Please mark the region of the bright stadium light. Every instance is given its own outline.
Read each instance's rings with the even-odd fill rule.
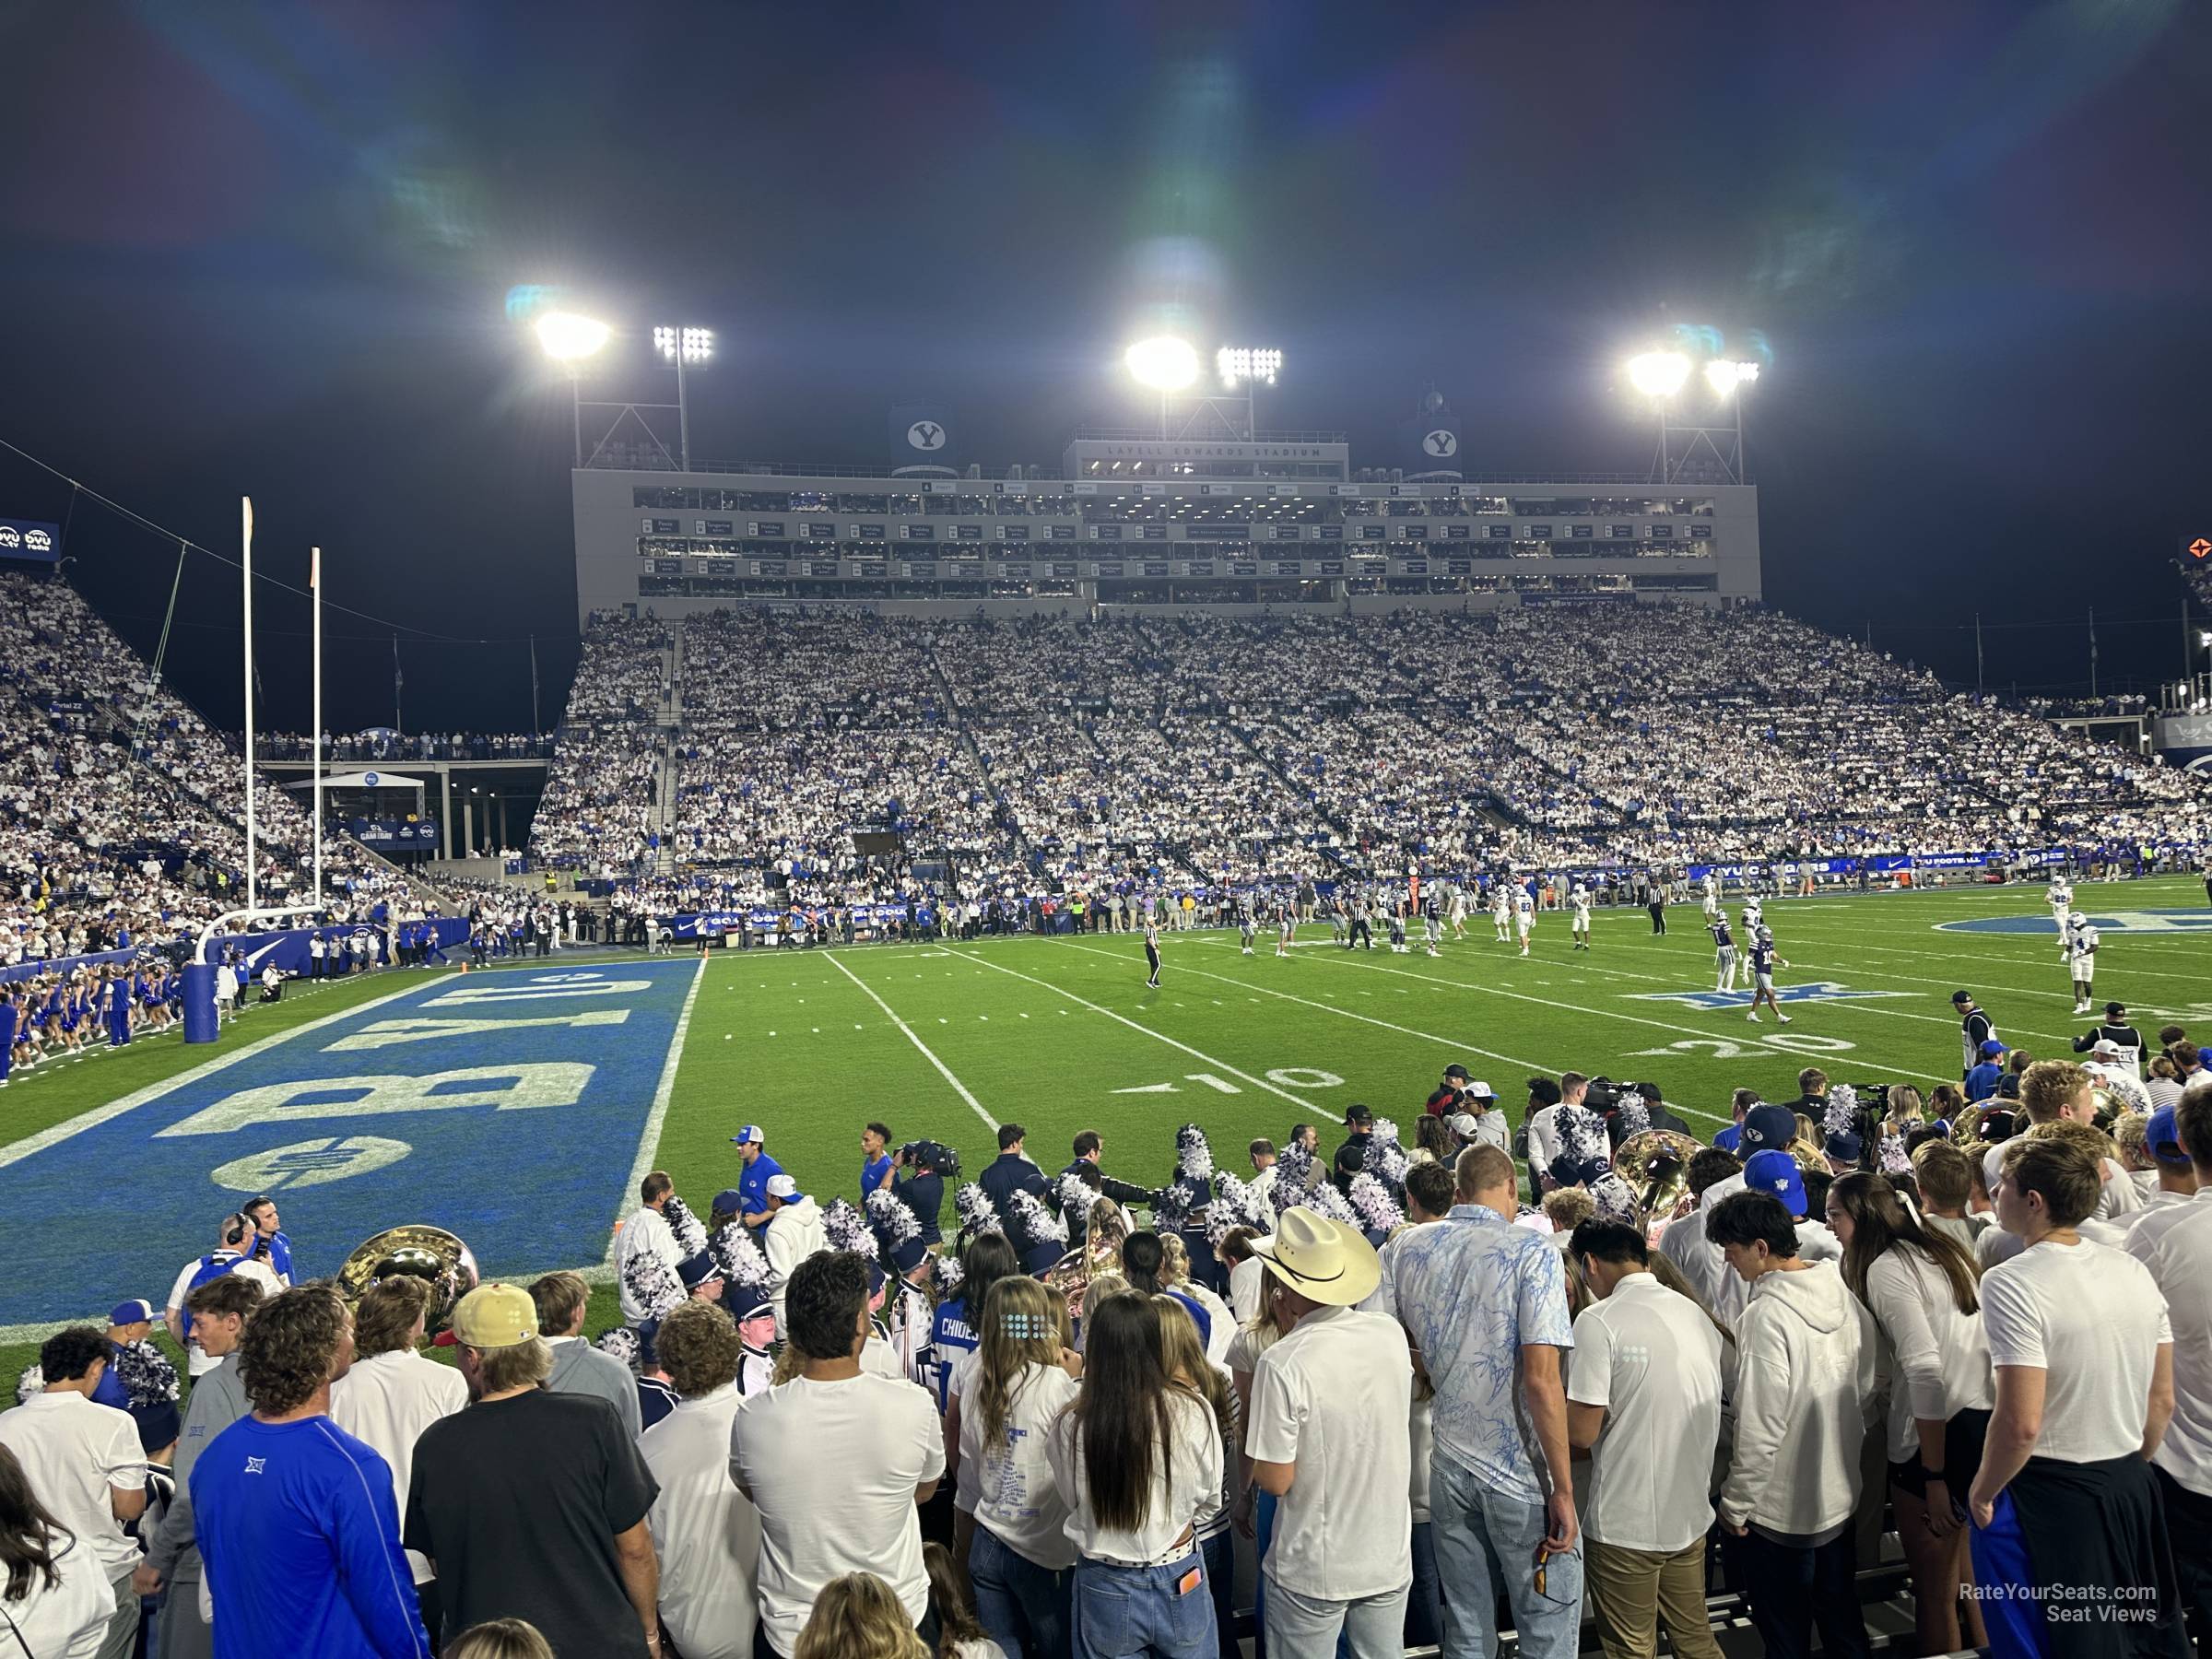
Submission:
[[[538,319],[534,327],[541,347],[549,358],[563,361],[574,361],[595,354],[606,345],[612,332],[607,324],[570,312],[550,312]]]
[[[1217,370],[1224,387],[1233,389],[1241,384],[1260,383],[1273,385],[1284,363],[1281,349],[1221,347],[1217,352]]]
[[[1627,368],[1631,385],[1642,395],[1662,399],[1672,396],[1680,390],[1689,372],[1690,365],[1688,358],[1679,352],[1655,351],[1641,354],[1630,359]]]
[[[1188,342],[1173,335],[1160,335],[1135,342],[1127,348],[1124,362],[1134,378],[1147,387],[1167,394],[1185,389],[1196,380],[1200,369],[1197,355]]]
[[[679,420],[679,450],[682,470],[689,472],[688,398],[685,382],[685,366],[702,363],[712,356],[713,345],[712,331],[702,327],[668,325],[658,325],[653,329],[653,342],[657,354],[676,368]]]
[[[1716,396],[1724,399],[1734,394],[1739,386],[1756,382],[1759,373],[1757,362],[1713,359],[1704,364],[1703,372],[1708,384]]]

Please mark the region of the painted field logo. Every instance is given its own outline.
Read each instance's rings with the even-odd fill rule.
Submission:
[[[1853,990],[1833,982],[1812,982],[1776,988],[1775,998],[1782,1004],[1826,1002],[1898,997],[1911,994],[1904,992]],[[1712,990],[1628,994],[1628,999],[1662,1001],[1707,1011],[1749,1007],[1754,994],[1748,989],[1741,991]]]
[[[2100,934],[2166,934],[2212,931],[2212,912],[2174,910],[2085,912]],[[1937,924],[1935,930],[1982,934],[2056,935],[2056,923],[2048,914],[1980,918]]]
[[[131,1225],[78,1229],[69,1242],[67,1270],[11,1273],[0,1281],[0,1327],[81,1315],[88,1297],[167,1287],[186,1257],[212,1247],[219,1220],[242,1191],[280,1191],[301,1277],[331,1271],[357,1243],[390,1225],[419,1221],[450,1229],[470,1243],[487,1277],[529,1273],[597,1258],[629,1181],[697,963],[663,960],[607,970],[528,970],[393,981],[396,993],[261,1043],[242,1043],[171,1079],[0,1152],[0,1259],[36,1264],[50,1256],[54,1192],[128,1192]]]

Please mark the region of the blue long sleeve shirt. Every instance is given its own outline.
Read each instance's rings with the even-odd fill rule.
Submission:
[[[429,1659],[431,1652],[400,1535],[391,1468],[379,1453],[322,1417],[272,1425],[248,1416],[217,1434],[194,1465],[189,1481],[196,1534],[213,1604],[216,1659],[265,1659],[272,1653],[312,1654],[317,1659]]]

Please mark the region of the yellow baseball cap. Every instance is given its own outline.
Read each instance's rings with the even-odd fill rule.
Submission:
[[[519,1287],[495,1282],[479,1286],[462,1298],[453,1315],[452,1327],[455,1341],[476,1348],[500,1348],[517,1346],[539,1335],[537,1309],[532,1295]]]

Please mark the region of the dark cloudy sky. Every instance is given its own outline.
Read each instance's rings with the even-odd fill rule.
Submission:
[[[0,436],[193,538],[232,548],[240,493],[256,499],[259,559],[297,581],[312,541],[327,548],[334,598],[382,620],[332,616],[331,724],[390,719],[390,625],[403,628],[408,724],[520,725],[530,715],[526,635],[539,635],[549,721],[574,656],[566,402],[502,308],[515,284],[558,285],[611,321],[712,324],[724,350],[693,384],[697,454],[872,462],[888,404],[920,392],[950,398],[986,464],[1055,461],[1073,425],[1132,417],[1115,348],[1155,305],[1180,305],[1196,336],[1281,345],[1290,364],[1262,424],[1344,429],[1371,464],[1431,381],[1462,410],[1469,471],[1643,466],[1652,438],[1620,386],[1619,359],[1674,324],[1765,335],[1773,358],[1747,413],[1771,600],[1971,677],[1971,614],[2024,627],[1991,630],[1993,678],[2058,687],[2087,677],[2086,608],[2099,609],[2105,679],[2179,670],[2177,540],[2211,522],[2212,306],[2212,25],[2187,0],[1855,0],[1835,6],[1533,0],[1525,4],[829,5],[64,4],[0,8]],[[72,574],[136,644],[157,637],[175,550],[81,502],[71,522]],[[171,658],[182,687],[219,720],[238,710],[235,574],[190,559]],[[275,592],[262,599],[265,688],[279,721],[303,721],[304,609]],[[62,517],[69,488],[0,453],[0,513]]]

